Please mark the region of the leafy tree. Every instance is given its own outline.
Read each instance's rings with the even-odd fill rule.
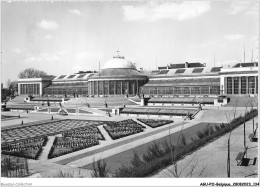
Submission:
[[[33,68],[28,68],[24,70],[18,74],[18,77],[21,78],[41,78],[39,77],[48,76],[46,75],[48,74],[43,71],[38,70]]]

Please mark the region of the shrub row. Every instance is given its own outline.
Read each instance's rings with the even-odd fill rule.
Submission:
[[[11,151],[6,151],[2,150],[2,153],[8,155],[20,157],[25,158],[32,159],[36,160],[39,156],[42,151],[42,147],[40,147],[36,149],[27,150]]]
[[[172,120],[164,120],[150,119],[138,119],[138,120],[147,125],[153,128],[159,127],[173,122]]]
[[[23,177],[28,176],[29,172],[28,163],[27,159],[15,157],[2,155],[1,164],[1,177]]]
[[[222,128],[216,128],[218,129],[214,133],[201,138],[202,139],[195,140],[187,145],[181,145],[177,147],[173,148],[173,155],[172,153],[164,151],[165,154],[161,154],[160,156],[155,156],[154,159],[150,160],[146,160],[146,162],[138,161],[138,158],[135,156],[132,162],[132,166],[127,167],[123,166],[117,170],[115,177],[145,177],[149,176],[170,165],[174,162],[180,159],[206,144],[223,135],[226,133],[231,131],[240,125],[258,115],[258,111],[254,109],[253,109],[249,112],[247,112],[244,116],[240,116],[234,119],[228,124],[224,126],[222,124]],[[140,164],[134,164],[134,160],[138,163],[142,163]],[[168,150],[169,151],[169,147]]]
[[[134,134],[144,131],[143,130],[142,128],[129,128],[125,129],[123,126],[122,128],[118,127],[113,128],[106,126],[104,126],[104,129],[107,131],[109,135],[113,140],[128,136]]]

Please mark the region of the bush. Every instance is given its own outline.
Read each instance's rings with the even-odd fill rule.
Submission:
[[[109,173],[108,175],[109,169],[108,171],[107,166],[105,160],[98,160],[95,165],[95,159],[93,162],[93,170],[94,170],[92,174],[91,173],[92,177],[100,177],[104,178],[105,177],[109,177]]]
[[[29,175],[28,163],[27,159],[14,157],[10,156],[8,156],[2,155],[1,164],[1,177],[24,177]]]

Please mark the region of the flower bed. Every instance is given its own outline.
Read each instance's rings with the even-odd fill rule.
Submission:
[[[76,137],[89,138],[101,140],[105,140],[104,136],[101,133],[98,128],[94,125],[91,125],[84,127],[70,130],[63,133],[62,136],[65,137]]]
[[[15,141],[10,143],[6,143],[1,145],[2,153],[8,155],[27,158],[32,159],[37,159],[40,154],[42,150],[42,147],[46,144],[47,140],[47,137],[35,137],[37,138],[26,139],[28,140]]]
[[[139,121],[153,128],[159,127],[170,123],[174,123],[173,122],[172,120],[165,120],[157,119],[159,120],[155,119],[138,119]]]
[[[70,130],[67,131],[62,134],[62,137],[56,137],[53,144],[48,156],[49,159],[64,155],[73,152],[90,147],[94,146],[99,144],[99,140],[104,140],[104,137],[96,126],[97,125],[91,125],[87,126]]]
[[[99,143],[98,139],[94,138],[80,137],[56,137],[54,141],[53,145],[49,153],[48,157],[49,159],[54,158],[60,156],[83,149],[94,146],[99,144]]]
[[[123,120],[125,121],[113,122],[106,122],[106,126],[104,126],[104,128],[108,133],[113,140],[117,139],[134,134],[141,132],[142,132],[144,127],[136,122],[132,120]]]

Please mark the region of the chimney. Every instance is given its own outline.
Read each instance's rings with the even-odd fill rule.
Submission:
[[[188,68],[188,62],[185,62],[185,68]]]

